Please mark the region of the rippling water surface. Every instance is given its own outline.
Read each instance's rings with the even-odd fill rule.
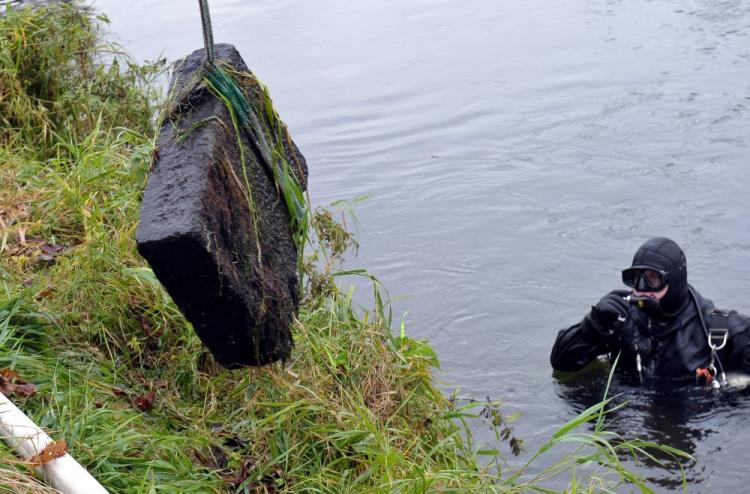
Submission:
[[[562,423],[599,398],[605,381],[601,372],[563,383],[553,378],[547,357],[558,329],[579,320],[593,302],[619,283],[619,271],[628,265],[635,248],[652,235],[669,235],[687,252],[691,282],[717,305],[749,312],[750,244],[748,144],[750,135],[750,3],[745,0],[532,0],[517,2],[439,0],[277,1],[211,0],[215,39],[235,43],[252,69],[268,84],[277,107],[310,164],[310,187],[315,203],[369,196],[357,206],[362,248],[352,264],[370,268],[399,299],[394,306],[414,335],[428,337],[440,353],[447,390],[460,383],[462,394],[503,399],[506,412],[521,412],[515,432],[525,440],[526,458]],[[673,444],[694,454],[697,461],[686,470],[692,492],[744,492],[750,440],[750,394],[740,390],[714,397],[699,389],[667,394],[618,385],[631,405],[617,413],[614,429]],[[97,0],[96,5],[111,16],[111,29],[138,59],[154,59],[162,54],[173,60],[202,46],[197,1]],[[675,469],[646,465],[640,468],[665,491],[677,487]]]

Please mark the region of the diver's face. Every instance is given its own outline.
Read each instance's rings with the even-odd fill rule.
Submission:
[[[633,289],[633,295],[636,297],[646,297],[653,298],[656,300],[661,300],[666,294],[670,285],[667,285],[658,292],[643,292]]]

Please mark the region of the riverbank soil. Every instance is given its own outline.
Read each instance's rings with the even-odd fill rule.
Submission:
[[[205,50],[198,50],[176,65],[171,85],[171,97],[161,126],[154,165],[144,194],[137,236],[138,248],[204,343],[220,363],[229,368],[247,365],[262,365],[289,357],[292,346],[290,326],[299,303],[297,271],[298,254],[290,230],[289,212],[258,152],[245,134],[233,122],[234,117],[223,100],[213,92],[204,79]],[[216,46],[217,63],[238,75],[244,94],[254,109],[265,108],[264,93],[234,46],[224,44]],[[288,163],[295,163],[296,180],[305,188],[307,172],[305,160],[286,132],[278,137],[272,116],[257,111],[260,125],[269,141],[284,139],[282,148]]]

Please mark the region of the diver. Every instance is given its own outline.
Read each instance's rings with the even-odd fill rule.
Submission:
[[[716,310],[712,301],[703,297],[688,283],[686,258],[681,248],[672,240],[661,236],[647,241],[635,253],[631,267],[622,271],[622,281],[631,290],[614,290],[603,297],[579,323],[559,332],[550,356],[552,367],[557,370],[572,371],[582,369],[603,354],[613,360],[619,353],[618,368],[638,376],[640,380],[679,382],[695,381],[718,388],[726,384],[725,371],[730,369],[750,373],[750,318],[733,311]]]

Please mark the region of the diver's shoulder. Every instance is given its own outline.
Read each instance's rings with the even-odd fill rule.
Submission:
[[[715,306],[714,302],[710,299],[702,295],[695,287],[688,283],[688,287],[690,294],[694,300],[701,309],[701,311],[705,313],[709,311],[715,310]],[[692,302],[689,299],[688,302]]]
[[[690,288],[698,304],[701,308],[701,312],[705,315],[707,325],[713,329],[728,329],[732,332],[738,330],[750,328],[750,317],[733,309],[728,309],[721,306],[717,307],[712,300],[704,297],[696,290],[691,286]]]

